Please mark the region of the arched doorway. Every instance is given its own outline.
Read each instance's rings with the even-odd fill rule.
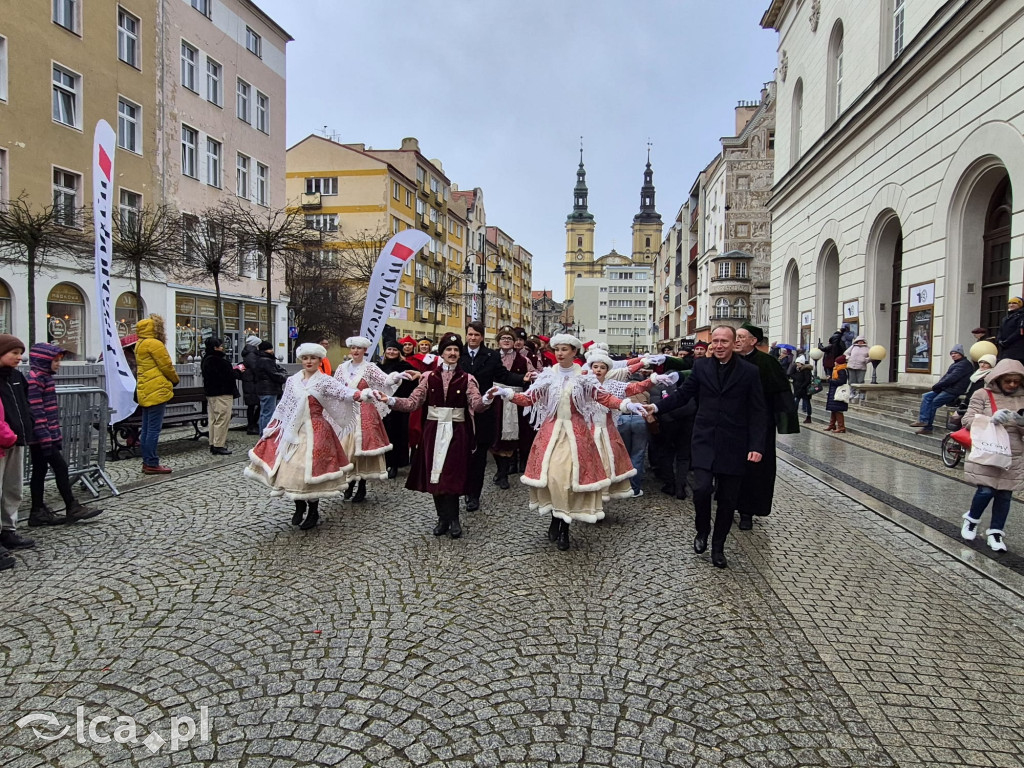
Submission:
[[[1010,273],[1010,254],[1012,193],[1010,181],[1008,175],[998,184],[989,201],[983,237],[983,248],[980,326],[987,328],[990,334],[995,334],[1006,311],[1006,303],[1011,294]],[[1019,295],[1019,291],[1013,288],[1012,295]]]
[[[791,260],[786,269],[783,284],[783,297],[782,304],[783,308],[782,341],[786,343],[795,344],[799,343],[800,331],[799,306],[799,269],[795,260]]]
[[[823,247],[818,262],[816,277],[814,324],[818,334],[819,341],[825,340],[839,328],[840,317],[838,292],[839,288],[839,255],[838,248],[833,240],[827,240]]]
[[[69,283],[60,283],[53,287],[47,298],[47,342],[58,345],[64,349],[66,359],[84,360],[86,353],[85,343],[86,335],[86,310],[84,294],[77,286]]]
[[[903,288],[902,277],[903,240],[901,223],[895,211],[886,208],[876,219],[869,235],[867,251],[866,288],[866,302],[869,308],[865,314],[870,326],[862,330],[871,345],[880,344],[887,348],[886,368],[889,382],[897,382],[900,357],[903,348],[899,345]]]

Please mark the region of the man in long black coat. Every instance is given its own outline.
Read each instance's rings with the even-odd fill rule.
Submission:
[[[696,398],[698,405],[693,431],[691,464],[695,480],[693,495],[696,514],[694,548],[698,554],[707,549],[708,535],[712,534],[712,563],[719,568],[727,567],[724,549],[748,463],[761,461],[767,416],[760,379],[757,367],[735,355],[735,329],[725,326],[713,329],[708,358],[696,360],[691,374],[675,393],[656,404],[655,412],[668,412]],[[712,533],[711,529],[711,503],[716,486],[718,505]]]
[[[741,358],[757,366],[767,413],[761,462],[748,465],[737,509],[740,513],[739,530],[750,530],[753,526],[753,516],[768,516],[772,509],[777,468],[776,431],[777,423],[787,423],[793,426],[788,431],[798,431],[795,402],[789,381],[783,369],[771,355],[756,348],[764,339],[763,330],[746,322],[737,332],[736,352]]]
[[[496,383],[504,386],[526,388],[530,383],[521,376],[507,371],[502,363],[498,352],[484,345],[484,325],[479,322],[470,322],[466,329],[466,349],[459,359],[459,367],[476,378],[481,393],[485,393]],[[479,499],[483,485],[489,450],[494,441],[496,424],[494,418],[480,418],[475,421],[476,449],[472,455],[467,483],[466,512],[479,510]]]

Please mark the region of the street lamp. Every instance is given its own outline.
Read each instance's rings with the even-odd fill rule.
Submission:
[[[480,317],[486,331],[487,324],[486,307],[487,276],[486,267],[486,262],[478,267],[478,281],[477,286],[480,296],[480,303],[479,307]],[[491,272],[497,279],[502,277],[506,274],[499,262]],[[472,270],[468,261],[467,261],[462,274],[468,279],[472,277]]]

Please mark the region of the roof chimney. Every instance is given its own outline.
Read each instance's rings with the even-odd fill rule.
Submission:
[[[402,139],[401,146],[401,151],[412,151],[419,152],[419,145],[418,140],[414,137],[407,137]]]

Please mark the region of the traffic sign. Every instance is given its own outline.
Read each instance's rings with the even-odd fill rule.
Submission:
[[[290,339],[297,339],[298,335],[298,329],[294,326],[290,326],[288,330],[288,335]]]

